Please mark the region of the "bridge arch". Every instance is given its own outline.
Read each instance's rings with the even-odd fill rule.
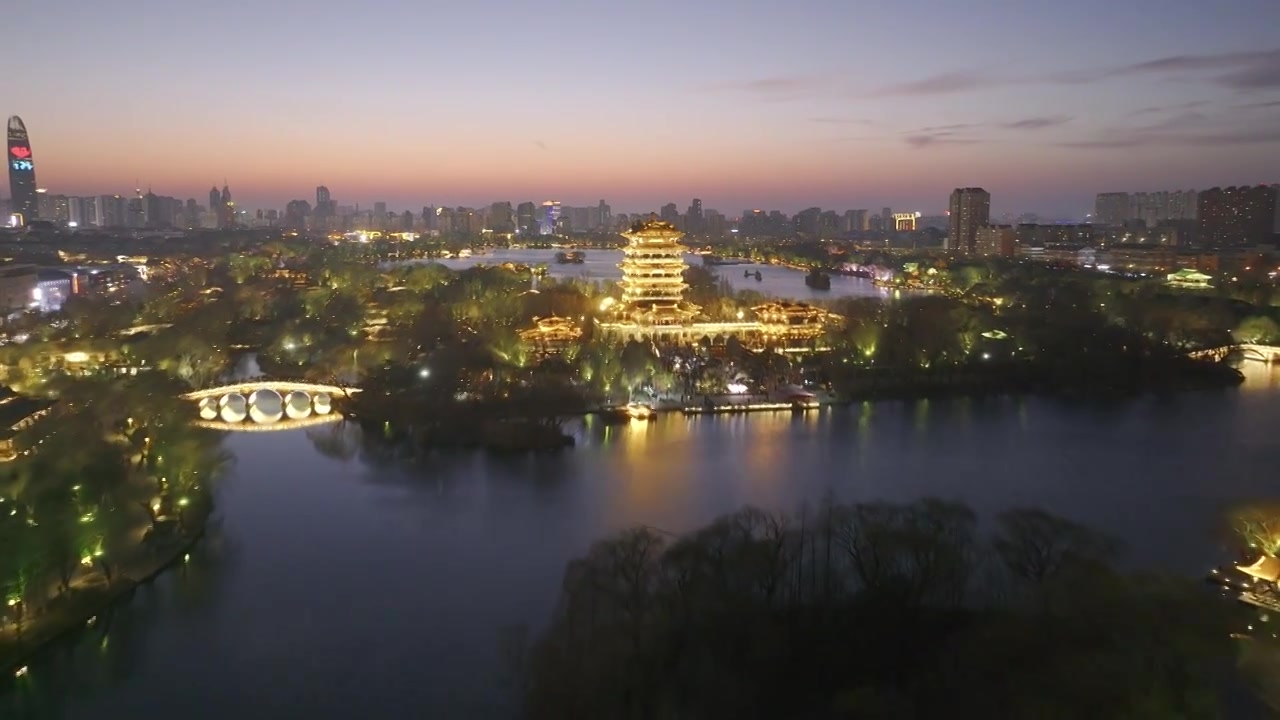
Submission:
[[[359,392],[359,388],[313,383],[278,381],[261,381],[227,385],[185,393],[184,398],[196,402],[200,425],[230,429],[241,425],[248,426],[294,425],[307,422],[314,418],[318,421],[331,421],[333,396],[346,397]]]

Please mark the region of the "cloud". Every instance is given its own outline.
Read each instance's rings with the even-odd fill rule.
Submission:
[[[1242,109],[1264,109],[1280,107],[1280,100],[1275,100],[1273,101],[1267,101],[1251,103],[1237,106],[1235,107]]]
[[[907,145],[915,149],[922,149],[932,147],[948,145],[970,145],[979,143],[977,139],[956,136],[954,132],[944,131],[931,133],[925,132],[907,135],[904,139]]]
[[[882,87],[871,94],[875,96],[882,97],[903,96],[920,96],[948,94],[978,89],[988,86],[1007,82],[973,73],[963,72],[952,72],[932,76],[916,81]]]
[[[1280,87],[1280,48],[1271,50],[1226,53],[1207,55],[1186,55],[1168,56],[1147,61],[1098,69],[1068,72],[1049,76],[1048,81],[1064,84],[1085,84],[1114,78],[1147,75],[1180,75],[1218,71],[1227,71],[1211,78],[1211,82],[1225,87],[1244,90]]]
[[[810,122],[826,124],[851,125],[862,125],[866,126],[873,125],[873,121],[867,119],[836,116],[809,117]]]
[[[1280,49],[1200,55],[1185,55],[1169,56],[1136,63],[1099,68],[1067,71],[1040,76],[1005,76],[969,71],[956,71],[934,75],[913,81],[881,87],[869,93],[873,97],[916,96],[943,95],[1017,84],[1087,84],[1117,78],[1137,76],[1174,76],[1192,74],[1209,74],[1208,81],[1219,86],[1240,90],[1256,90],[1280,87]],[[1144,108],[1142,112],[1160,112],[1162,108]]]
[[[546,143],[540,140],[532,140],[533,144],[538,148],[545,151],[550,150]]]
[[[1222,130],[1204,130],[1192,132],[1170,132],[1155,128],[1141,128],[1113,130],[1098,139],[1057,143],[1059,147],[1082,149],[1113,149],[1160,146],[1177,147],[1195,146],[1200,147],[1216,147],[1280,143],[1280,128],[1241,128]]]
[[[950,134],[958,131],[971,129],[981,127],[981,124],[969,123],[956,123],[958,124],[924,127],[917,131],[918,133],[937,134]]]
[[[812,95],[823,89],[824,84],[817,77],[802,75],[780,75],[737,82],[719,83],[705,88],[712,91],[746,93],[768,100],[788,100]]]
[[[1133,111],[1130,116],[1137,116],[1189,109],[1207,106],[1211,103],[1206,100],[1198,100],[1166,106],[1155,106],[1143,108]]]
[[[1001,126],[1007,129],[1022,130],[1038,130],[1062,125],[1071,121],[1072,117],[1064,115],[1032,117],[1005,123]]]

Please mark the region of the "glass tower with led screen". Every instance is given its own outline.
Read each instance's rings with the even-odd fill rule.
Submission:
[[[38,216],[38,199],[32,152],[26,128],[21,118],[15,115],[8,118],[7,137],[7,155],[12,212],[21,215],[24,223],[29,222]]]

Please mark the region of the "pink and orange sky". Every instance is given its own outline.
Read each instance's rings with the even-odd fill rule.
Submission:
[[[1155,190],[1280,181],[1280,4],[1275,1],[1081,0],[1069,3],[844,0],[600,3],[494,0],[444,5],[407,0],[174,3],[155,0],[41,0],[6,9],[4,113],[22,115],[31,134],[40,186],[62,194],[128,193],[137,186],[203,202],[211,185],[227,181],[241,207],[279,207],[324,183],[341,204],[387,202],[392,209],[550,199],[585,205],[604,198],[618,211],[644,211],[695,197],[731,216],[754,206],[791,212],[808,206],[941,211],[953,186],[981,185],[991,191],[996,212],[1031,211],[1074,217],[1090,210],[1095,192]]]

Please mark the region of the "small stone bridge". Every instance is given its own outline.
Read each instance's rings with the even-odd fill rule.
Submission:
[[[1234,352],[1240,353],[1246,359],[1259,360],[1268,364],[1280,362],[1280,347],[1247,343],[1224,346],[1195,351],[1188,353],[1189,357],[1200,359],[1221,360]]]
[[[331,417],[333,397],[349,397],[360,388],[323,384],[286,381],[247,381],[187,393],[181,397],[197,402],[201,424],[224,429],[281,429],[312,424]]]

